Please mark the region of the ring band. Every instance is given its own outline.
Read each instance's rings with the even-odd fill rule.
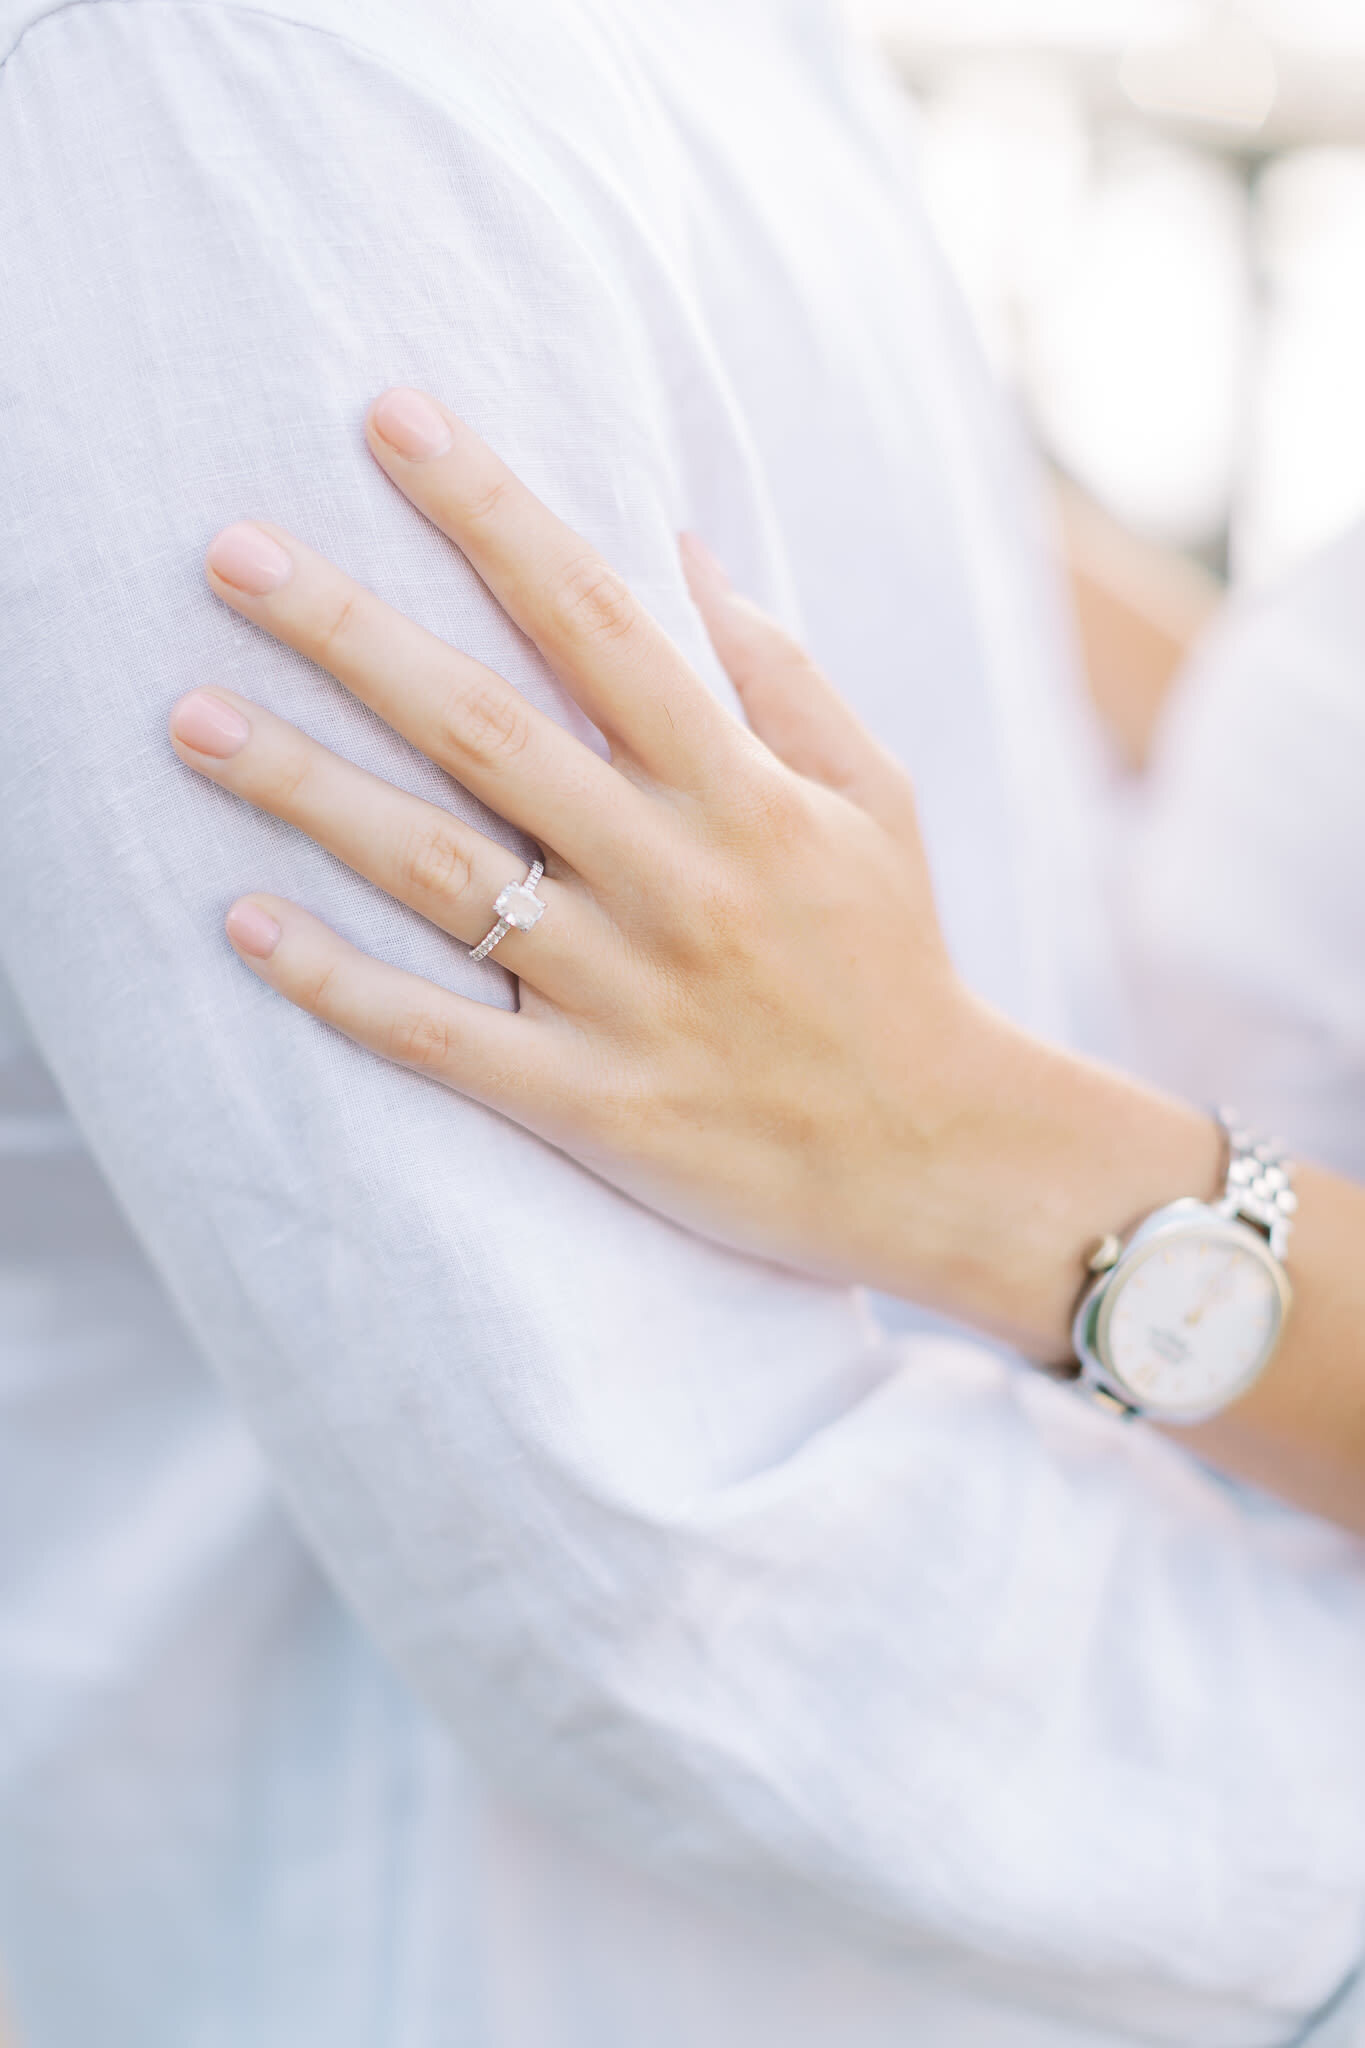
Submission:
[[[527,933],[534,928],[548,906],[534,892],[545,871],[543,861],[537,859],[531,865],[523,881],[505,886],[495,900],[494,910],[497,921],[478,945],[470,949],[469,957],[476,962],[486,959],[510,929]]]

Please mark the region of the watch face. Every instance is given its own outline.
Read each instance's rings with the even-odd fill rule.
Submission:
[[[1255,1377],[1273,1350],[1281,1327],[1286,1296],[1277,1265],[1248,1230],[1185,1228],[1157,1238],[1141,1250],[1106,1299],[1098,1334],[1100,1354],[1112,1373],[1133,1393],[1140,1406],[1172,1419],[1194,1418],[1222,1407]]]

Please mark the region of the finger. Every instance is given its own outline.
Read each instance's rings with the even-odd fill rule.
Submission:
[[[397,731],[500,815],[589,877],[617,869],[626,850],[634,860],[648,842],[649,806],[640,792],[493,672],[447,646],[281,529],[243,522],[217,535],[207,554],[209,586],[234,609],[323,667]]]
[[[499,1007],[460,997],[357,950],[311,914],[277,897],[261,894],[239,899],[227,913],[226,932],[239,957],[265,982],[292,1003],[382,1057],[429,1076],[534,1128],[547,1129],[572,1091],[564,1047],[550,1026]]]
[[[683,535],[680,546],[688,585],[717,655],[735,687],[753,732],[795,772],[844,794],[892,830],[916,832],[913,791],[908,776],[862,724],[803,648],[758,607],[735,593],[717,561],[695,536]]]
[[[423,801],[342,759],[266,709],[225,690],[195,692],[177,702],[170,719],[171,743],[189,766],[256,807],[292,825],[388,894],[472,948],[496,921],[495,900],[505,885],[523,880],[526,863],[434,804]],[[579,891],[547,877],[536,888],[547,909],[531,932],[509,931],[497,948],[497,962],[561,1006],[600,1002],[614,951],[614,932],[601,912]]]
[[[459,417],[415,391],[386,392],[372,408],[367,428],[370,449],[397,485],[462,551],[514,622],[531,638],[572,695],[613,746],[670,787],[699,788],[724,771],[735,747],[734,722],[700,682],[673,643],[623,582],[581,536],[559,521]]]

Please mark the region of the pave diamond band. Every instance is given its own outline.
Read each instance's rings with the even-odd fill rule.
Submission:
[[[543,860],[537,859],[531,865],[523,881],[505,886],[494,901],[496,922],[478,945],[470,949],[470,959],[481,962],[492,952],[509,930],[528,932],[538,923],[547,906],[534,892],[545,872]]]

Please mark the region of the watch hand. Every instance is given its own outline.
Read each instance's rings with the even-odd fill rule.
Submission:
[[[1230,1284],[1234,1278],[1235,1266],[1229,1261],[1215,1277],[1203,1297],[1185,1316],[1186,1325],[1192,1326],[1200,1321],[1206,1312],[1230,1292]]]

